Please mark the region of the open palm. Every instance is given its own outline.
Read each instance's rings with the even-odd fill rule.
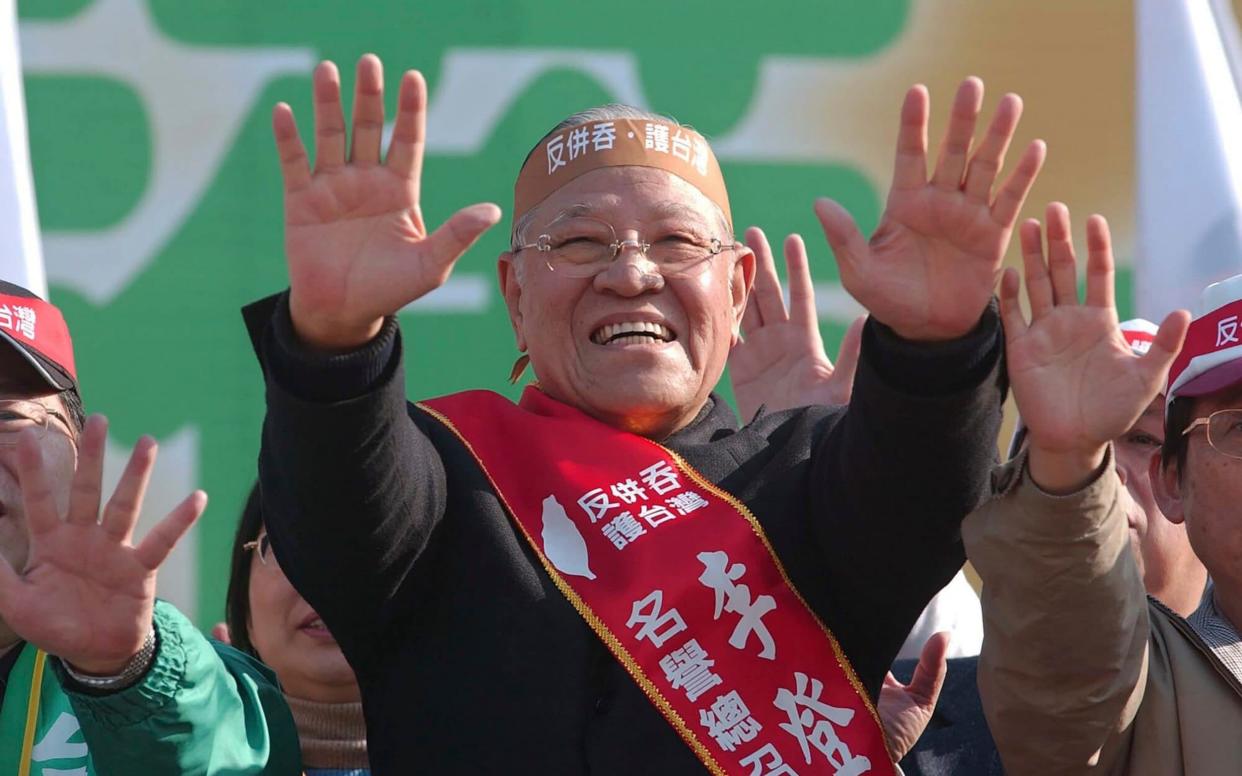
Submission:
[[[206,494],[196,490],[162,520],[136,548],[130,543],[156,453],[156,444],[148,436],[139,441],[110,501],[100,517],[102,466],[107,423],[100,415],[89,419],[80,446],[79,464],[73,480],[68,513],[61,519],[45,468],[38,439],[30,431],[18,444],[18,469],[30,540],[30,553],[25,570],[20,574],[0,558],[0,616],[24,640],[88,673],[109,674],[118,673],[141,648],[152,624],[157,568],[205,508]]]
[[[843,405],[849,402],[859,351],[863,318],[858,319],[846,332],[836,365],[826,356],[818,325],[814,293],[805,246],[799,235],[789,235],[784,246],[789,278],[790,303],[787,310],[770,247],[762,230],[753,227],[746,232],[746,241],[758,259],[755,284],[747,303],[742,323],[744,338],[736,342],[729,355],[729,372],[738,408],[744,421],[753,418],[761,405],[773,410],[815,405]]]
[[[444,284],[454,263],[501,215],[496,205],[482,204],[460,210],[432,234],[427,233],[420,206],[420,184],[426,120],[426,84],[416,71],[405,72],[400,85],[397,115],[387,158],[380,161],[384,118],[382,64],[373,54],[358,60],[351,143],[348,155],[339,74],[333,62],[320,63],[313,76],[316,158],[313,173],[290,106],[280,102],[273,111],[273,127],[285,186],[286,252],[290,278],[290,309],[297,333],[312,345],[328,349],[355,348],[375,335],[384,317]]]
[[[1107,223],[1100,215],[1088,219],[1088,253],[1085,304],[1079,302],[1075,256],[1070,237],[1070,215],[1064,204],[1052,203],[1046,213],[1048,250],[1046,261],[1039,222],[1032,220],[1022,224],[1020,235],[1031,320],[1028,325],[1018,304],[1018,274],[1010,268],[1002,281],[1001,307],[1006,337],[1008,368],[1016,403],[1028,430],[1031,446],[1049,454],[1069,454],[1098,450],[1128,430],[1159,392],[1188,327],[1188,314],[1177,310],[1164,320],[1147,355],[1136,356],[1120,331],[1114,297],[1114,265]]]
[[[971,155],[971,145],[983,99],[983,83],[971,77],[959,87],[934,175],[927,179],[927,128],[930,98],[922,85],[911,88],[903,104],[892,187],[880,223],[868,242],[851,217],[836,201],[820,199],[815,208],[838,263],[843,286],[877,319],[907,339],[931,341],[962,337],[975,326],[991,298],[1017,215],[1042,165],[1045,149],[1042,141],[1031,141],[1011,175],[993,197],[993,187],[1020,118],[1022,102],[1015,94],[1004,95],[981,146]]]

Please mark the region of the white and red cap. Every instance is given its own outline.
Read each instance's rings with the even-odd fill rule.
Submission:
[[[26,289],[0,279],[0,341],[14,348],[31,366],[40,378],[55,390],[62,391],[77,388],[77,383],[72,344],[67,326],[62,314],[57,308]]]
[[[1146,355],[1153,343],[1158,327],[1150,321],[1140,318],[1136,318],[1122,322],[1119,327],[1123,336],[1136,356]],[[1026,430],[1020,414],[1016,419],[1014,431],[1009,448],[1008,458],[1012,459],[1016,455],[1021,445]]]
[[[1198,396],[1212,393],[1242,381],[1242,275],[1237,275],[1210,285],[1203,291],[1184,343],[1169,372],[1166,394],[1166,407],[1174,398]]]

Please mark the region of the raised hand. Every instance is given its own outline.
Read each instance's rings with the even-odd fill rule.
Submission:
[[[755,282],[742,322],[744,339],[738,341],[730,352],[729,371],[738,408],[744,420],[753,418],[761,404],[775,410],[820,404],[848,404],[859,353],[863,318],[854,321],[845,334],[836,365],[826,356],[818,325],[813,287],[805,246],[800,235],[789,235],[784,246],[789,281],[790,303],[787,310],[770,246],[763,231],[754,226],[746,232],[746,242],[759,258]]]
[[[358,60],[350,148],[347,156],[339,74],[333,62],[322,62],[313,74],[316,156],[313,173],[290,106],[282,102],[273,108],[273,128],[285,187],[286,251],[290,280],[290,309],[295,331],[310,345],[327,350],[350,349],[364,344],[378,333],[384,318],[445,283],[455,261],[489,228],[500,220],[500,209],[492,204],[477,204],[459,211],[429,235],[420,208],[420,183],[425,133],[427,95],[425,81],[417,71],[407,71],[401,80],[395,124],[387,157],[380,161],[384,116],[382,64],[370,53]]]
[[[156,443],[147,436],[139,440],[111,499],[100,514],[102,472],[107,423],[103,416],[91,416],[81,439],[78,466],[72,482],[68,511],[63,520],[57,508],[37,437],[30,431],[18,442],[17,465],[30,540],[27,566],[20,574],[0,557],[0,616],[20,637],[88,674],[115,675],[139,652],[152,625],[157,568],[206,507],[206,494],[196,490],[155,526],[138,546],[132,546],[132,535],[156,455]]]
[[[949,632],[938,632],[929,637],[923,648],[909,684],[903,685],[889,671],[880,690],[877,709],[885,731],[887,748],[894,762],[900,761],[916,744],[932,717],[947,674],[947,652],[950,640]]]
[[[1079,302],[1075,253],[1071,242],[1069,210],[1061,203],[1051,203],[1046,210],[1048,252],[1045,258],[1040,222],[1031,219],[1021,225],[1020,236],[1031,321],[1027,323],[1018,302],[1019,282],[1017,270],[1007,269],[1002,280],[1000,302],[1006,340],[1008,369],[1017,407],[1028,429],[1031,476],[1046,490],[1061,491],[1077,489],[1101,464],[1106,445],[1129,429],[1162,388],[1166,374],[1180,347],[1189,324],[1189,314],[1181,309],[1166,316],[1147,355],[1136,357],[1120,332],[1114,297],[1114,264],[1107,221],[1094,214],[1087,222],[1088,251],[1085,304]]]
[[[1043,163],[1046,148],[1041,140],[1032,141],[1006,181],[993,196],[993,187],[1021,115],[1022,103],[1018,95],[1006,94],[1001,100],[985,137],[972,156],[971,146],[983,99],[983,82],[973,77],[964,81],[958,90],[936,168],[929,181],[927,175],[928,91],[921,85],[910,88],[903,103],[892,185],[885,210],[871,240],[865,240],[852,218],[837,202],[821,198],[814,207],[836,258],[844,288],[878,320],[906,339],[925,341],[949,340],[965,335],[977,324],[993,292],[1017,215]]]

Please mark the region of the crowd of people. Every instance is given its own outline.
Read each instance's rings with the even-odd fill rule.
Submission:
[[[1001,178],[1024,104],[1005,94],[982,131],[983,82],[970,77],[956,90],[938,155],[928,158],[929,93],[913,86],[902,102],[891,190],[875,233],[866,239],[844,207],[826,198],[813,203],[845,288],[868,313],[849,327],[835,364],[820,339],[806,245],[798,234],[784,240],[787,297],[766,234],[752,226],[738,242],[725,181],[707,138],[667,117],[615,103],[572,114],[539,139],[519,168],[498,280],[518,350],[512,379],[534,372],[518,403],[483,390],[409,403],[404,375],[445,366],[407,360],[395,312],[444,284],[457,260],[502,216],[496,204],[469,205],[430,231],[420,209],[427,92],[419,72],[403,74],[386,155],[382,64],[371,54],[358,61],[351,123],[346,126],[338,69],[327,61],[313,72],[314,165],[287,104],[275,106],[272,125],[284,187],[288,289],[242,311],[265,381],[267,407],[255,485],[234,535],[225,621],[207,638],[155,592],[156,570],[207,505],[195,491],[136,544],[133,533],[157,450],[141,439],[112,495],[101,492],[106,419],[84,414],[68,328],[58,309],[21,287],[0,282],[0,772],[20,774],[749,774],[1231,774],[1242,768],[1242,560],[1242,274],[1207,287],[1195,313],[1119,323],[1108,223],[1088,218],[1084,294],[1066,207],[1017,223],[1047,150],[1033,140]],[[1011,389],[1021,418],[1005,461],[997,460],[1003,401]],[[1016,228],[1024,267],[1001,269]],[[961,572],[968,557],[983,580],[980,601]],[[714,393],[728,366],[737,410]]]

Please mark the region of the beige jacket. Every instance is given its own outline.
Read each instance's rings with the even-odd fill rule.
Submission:
[[[1143,776],[1237,776],[1242,773],[1242,687],[1182,619],[1146,595],[1130,546],[1129,530],[1118,498],[1120,486],[1110,461],[1099,478],[1080,492],[1060,498],[1044,494],[1025,477],[1025,455],[994,472],[995,496],[962,524],[967,553],[981,577],[985,635],[978,671],[979,687],[987,719],[1008,774],[1087,774]]]

